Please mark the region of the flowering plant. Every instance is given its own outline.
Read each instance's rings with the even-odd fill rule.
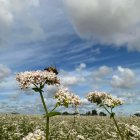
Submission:
[[[67,106],[71,105],[75,108],[74,119],[73,123],[75,124],[76,119],[75,114],[79,113],[78,112],[77,108],[81,103],[79,96],[76,95],[72,93],[71,94],[67,88],[65,88],[61,87],[55,95],[55,99],[57,99],[57,105],[62,106],[69,107]]]
[[[43,70],[44,71],[39,70],[35,71],[27,71],[19,73],[16,75],[16,79],[18,82],[21,89],[25,89],[30,88],[36,92],[38,92],[40,95],[45,112],[46,122],[46,140],[49,140],[49,118],[54,116],[62,114],[60,112],[56,112],[55,109],[60,106],[63,106],[68,107],[69,104],[71,104],[75,106],[77,106],[80,104],[80,100],[79,97],[71,93],[67,90],[64,88],[60,88],[57,93],[56,93],[54,98],[57,99],[57,102],[54,108],[50,111],[48,109],[46,104],[44,100],[43,94],[45,85],[60,85],[60,81],[57,77],[58,72],[56,68],[49,67]]]
[[[19,83],[20,88],[22,89],[26,89],[31,87],[34,91],[40,93],[40,96],[44,107],[46,120],[46,140],[49,140],[49,118],[56,115],[60,115],[60,113],[58,112],[54,112],[54,110],[53,110],[49,112],[45,102],[44,99],[43,94],[44,90],[43,92],[44,87],[46,84],[49,85],[59,85],[60,83],[59,79],[57,78],[57,74],[59,73],[55,73],[58,71],[55,71],[50,67],[42,71],[41,70],[33,71],[27,71],[19,73],[16,75],[16,79]]]
[[[95,103],[101,107],[102,107],[109,113],[110,117],[111,118],[112,118],[119,133],[122,140],[124,140],[124,139],[121,133],[118,125],[115,119],[115,113],[113,112],[113,108],[115,108],[115,107],[123,104],[122,100],[118,98],[114,97],[111,96],[111,95],[104,92],[93,91],[95,92],[90,92],[87,96],[88,101],[92,102],[90,103]]]

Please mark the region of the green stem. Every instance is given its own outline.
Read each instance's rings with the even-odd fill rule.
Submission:
[[[47,117],[46,122],[46,140],[49,140],[49,117]]]
[[[44,98],[42,92],[40,92],[40,96],[45,110],[46,114],[48,113],[47,107],[45,103]]]
[[[111,111],[110,113],[109,110],[104,106],[106,105],[102,104],[103,108],[111,115]]]
[[[46,120],[46,140],[49,140],[49,117],[47,117]],[[45,110],[46,114],[48,114],[47,106],[46,106],[42,92],[40,92],[41,99]]]
[[[39,90],[40,95],[43,105],[44,109],[46,114],[48,114],[48,110],[44,100],[44,98],[41,90]],[[46,120],[46,140],[49,140],[49,117],[47,117]],[[40,89],[39,86],[38,88],[36,84],[34,84],[35,87],[39,89]]]
[[[121,140],[125,140],[124,139],[121,133],[118,125],[116,121],[114,116],[112,117],[117,129],[120,135],[121,139]]]
[[[77,109],[75,105],[74,109],[75,107],[74,119],[74,125],[76,121],[76,117]]]
[[[53,112],[58,106],[58,104],[54,105],[56,106],[49,112]]]
[[[113,120],[117,129],[117,131],[118,131],[121,138],[121,140],[124,140],[123,135],[122,135],[118,125],[115,119],[114,115],[110,117],[114,119]],[[106,108],[104,104],[102,104],[102,105],[107,112],[111,115],[112,115],[113,111],[112,113],[112,109],[111,107],[111,112]]]

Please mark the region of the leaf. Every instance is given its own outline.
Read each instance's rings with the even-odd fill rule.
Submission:
[[[113,118],[115,115],[115,113],[111,113],[110,116],[110,118]]]
[[[37,88],[31,88],[36,92],[38,92],[40,90]]]
[[[61,113],[59,112],[50,112],[43,117],[52,117],[57,115],[61,115]]]
[[[39,88],[31,88],[36,92],[41,92],[43,91]]]

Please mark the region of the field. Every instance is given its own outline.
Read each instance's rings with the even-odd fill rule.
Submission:
[[[120,138],[115,128],[114,124],[110,119],[109,117],[104,117],[84,116],[78,116],[76,117],[76,121],[74,124],[74,117],[72,116],[59,116],[55,117],[52,117],[50,121],[50,140],[119,140]],[[16,115],[0,115],[0,140],[20,140],[30,132],[32,132],[36,129],[40,129],[44,131],[45,127],[45,119],[42,119],[42,116]],[[124,124],[132,124],[140,128],[140,118],[136,117],[118,117],[117,120],[119,124],[121,131],[125,137],[125,140],[140,140],[139,136],[135,137],[134,138],[132,133],[131,137],[127,137],[126,134],[127,133],[124,128]]]

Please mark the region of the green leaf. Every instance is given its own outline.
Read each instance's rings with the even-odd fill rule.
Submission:
[[[59,112],[50,112],[43,117],[52,117],[57,115],[61,115],[61,113]]]
[[[111,113],[110,116],[110,118],[113,118],[115,115],[115,113]]]
[[[41,92],[43,91],[39,88],[31,88],[36,92]]]
[[[36,92],[38,92],[40,90],[37,88],[31,88]]]

